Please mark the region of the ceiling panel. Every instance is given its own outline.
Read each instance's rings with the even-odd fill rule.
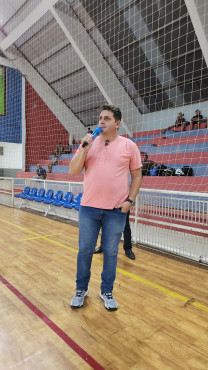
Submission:
[[[50,24],[50,22],[53,24],[57,23],[54,20],[52,13],[49,11],[48,11],[21,36],[15,43],[16,46],[19,47],[23,44],[24,44],[28,39],[30,43],[32,37],[34,36],[36,37],[41,33],[41,37],[43,37],[44,33],[43,27],[44,28],[46,28],[45,32],[46,31]],[[53,23],[51,22],[52,20],[53,22]],[[42,34],[41,31],[42,29]]]
[[[60,51],[37,66],[36,68],[46,80],[49,83],[53,82],[66,76],[83,67],[83,63],[77,55],[73,48],[69,46],[64,49]]]
[[[69,42],[64,33],[56,22],[52,19],[46,26],[30,39],[22,45],[19,49],[31,63],[34,67],[35,66],[45,60],[45,59],[50,57],[64,47],[69,44]]]
[[[84,92],[95,88],[97,86],[96,85],[92,78],[86,69],[84,69],[60,81],[58,81],[50,85],[58,92],[58,94],[63,97],[62,98],[66,99]],[[60,95],[60,93],[62,94],[64,95]]]
[[[96,124],[98,124],[100,111],[99,109],[94,109],[96,110],[93,110],[79,114],[77,114],[77,117],[82,121],[84,125],[88,125],[88,126]]]
[[[3,29],[4,31],[7,35],[15,29],[30,13],[41,1],[42,0],[0,0],[0,7],[1,27],[4,26]],[[6,7],[5,5],[6,2]]]
[[[76,113],[83,111],[86,111],[93,108],[101,106],[104,103],[105,99],[101,93],[97,88],[96,90],[88,92],[84,94],[81,94],[70,99],[66,100],[67,105]]]

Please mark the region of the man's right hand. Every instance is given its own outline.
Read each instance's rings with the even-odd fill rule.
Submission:
[[[86,142],[89,144],[87,145],[82,149],[87,152],[88,152],[92,145],[92,134],[88,133],[87,133],[83,139],[81,139],[81,145],[82,145]]]

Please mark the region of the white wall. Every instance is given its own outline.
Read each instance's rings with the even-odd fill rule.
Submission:
[[[25,152],[26,134],[26,130],[25,109],[25,79],[26,78],[22,77],[22,108],[21,106],[22,112],[22,143],[15,144],[17,143],[0,142],[0,146],[3,147],[3,156],[0,156],[0,168],[3,169],[16,169],[20,170],[25,171]]]
[[[0,142],[0,146],[3,147],[3,156],[0,156],[0,168],[5,169],[21,169],[23,168],[22,157],[22,144],[10,143]]]

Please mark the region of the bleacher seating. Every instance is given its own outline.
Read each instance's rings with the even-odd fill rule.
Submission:
[[[184,190],[184,180],[185,182],[185,188],[188,189],[197,184],[197,191],[204,191],[206,187],[204,178],[208,177],[208,141],[207,139],[208,129],[201,124],[199,130],[189,130],[189,126],[187,126],[186,131],[181,132],[170,130],[161,135],[160,130],[156,130],[141,132],[135,132],[131,140],[135,142],[140,150],[140,152],[144,152],[148,154],[149,158],[159,164],[163,164],[172,168],[180,168],[190,165],[193,169],[193,178],[188,178],[180,180],[169,178],[163,179],[160,183],[161,177],[158,181],[157,187],[159,190],[159,182],[161,185],[161,189],[167,188],[170,189]],[[58,159],[58,165],[52,167],[52,173],[47,173],[47,180],[61,181],[82,182],[83,180],[83,173],[77,176],[73,176],[69,175],[69,164],[78,146],[77,144],[72,146],[72,154],[62,154]],[[29,172],[18,172],[18,178],[27,177],[32,178],[36,173],[36,165],[34,165],[29,167]],[[152,187],[151,181],[143,178],[142,187]],[[41,164],[47,171],[48,160],[43,160]],[[166,180],[166,184],[162,182]]]
[[[178,176],[161,178],[154,177],[154,183],[151,177],[143,177],[142,184],[142,188],[154,188],[164,190],[184,190],[195,191],[195,190],[203,192],[208,190],[208,183],[207,179],[208,175],[208,143],[207,136],[208,130],[202,128],[199,130],[186,131],[180,132],[168,131],[164,134],[161,134],[159,130],[140,133],[135,133],[132,140],[137,144],[141,152],[148,154],[149,158],[159,164],[163,164],[170,168],[181,168],[184,166],[191,166],[193,170],[193,177],[181,177],[179,180]]]

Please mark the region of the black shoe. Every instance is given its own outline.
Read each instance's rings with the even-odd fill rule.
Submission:
[[[133,249],[128,249],[130,250],[126,250],[125,253],[128,258],[132,260],[135,260],[135,255],[132,250]]]
[[[102,253],[102,247],[101,246],[99,247],[96,249],[95,249],[93,253],[95,254]]]

